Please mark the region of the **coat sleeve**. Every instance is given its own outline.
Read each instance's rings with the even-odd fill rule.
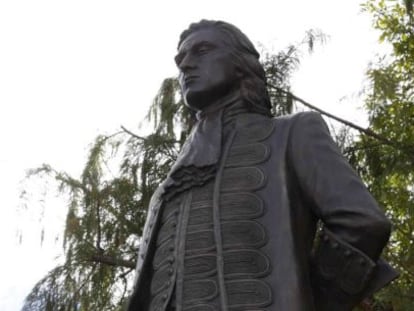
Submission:
[[[326,124],[318,113],[308,112],[299,114],[294,119],[289,138],[288,153],[288,161],[292,167],[302,193],[307,198],[314,213],[323,223],[323,231],[314,255],[312,278],[316,310],[349,310],[374,289],[378,289],[396,277],[395,273],[390,273],[389,266],[383,271],[384,265],[378,263],[379,257],[390,235],[390,223],[360,179],[340,152],[330,135]]]

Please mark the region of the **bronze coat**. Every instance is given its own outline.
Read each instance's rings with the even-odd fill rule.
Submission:
[[[268,242],[260,248],[270,260],[272,273],[265,278],[266,283],[270,285],[272,303],[262,310],[298,311],[303,310],[349,310],[368,293],[385,285],[395,276],[387,266],[377,267],[376,262],[389,237],[390,226],[389,222],[361,181],[341,154],[330,136],[325,123],[318,113],[302,113],[296,115],[272,119],[256,114],[243,114],[237,118],[232,145],[255,143],[259,142],[268,148],[269,158],[253,168],[264,174],[253,178],[264,178],[254,191],[264,202],[266,213],[257,220],[265,229]],[[152,198],[139,252],[134,292],[130,300],[129,311],[145,310],[149,297],[150,278],[149,273],[154,250],[154,238],[158,229],[159,216],[162,203],[160,199],[163,189],[162,184]],[[312,251],[314,246],[317,221],[322,221],[325,231],[315,256]],[[166,296],[165,306],[170,298]],[[232,307],[228,310],[240,310]]]

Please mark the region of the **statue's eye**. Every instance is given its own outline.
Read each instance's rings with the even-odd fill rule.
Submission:
[[[200,45],[197,49],[198,50],[196,50],[198,54],[204,54],[208,52],[212,49],[212,46],[207,45],[203,44],[204,45]]]
[[[205,46],[201,46],[203,47],[198,48],[198,52],[201,53],[207,52],[208,50],[209,49]]]

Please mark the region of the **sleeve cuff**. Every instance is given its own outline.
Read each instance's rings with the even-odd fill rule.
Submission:
[[[334,286],[340,289],[347,294],[353,296],[361,294],[368,284],[373,275],[376,263],[366,255],[352,246],[336,237],[329,231],[329,230],[324,229],[320,239],[320,243],[315,254],[315,270],[317,276],[321,278],[326,282],[327,281]]]

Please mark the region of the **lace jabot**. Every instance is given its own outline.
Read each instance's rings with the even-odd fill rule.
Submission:
[[[212,179],[215,175],[220,158],[223,141],[226,132],[224,128],[228,128],[235,116],[239,114],[247,111],[239,93],[233,94],[197,113],[197,122],[183,146],[181,151],[166,180],[163,185],[164,187],[163,199],[167,200],[179,193],[189,189],[194,186],[200,186]]]

